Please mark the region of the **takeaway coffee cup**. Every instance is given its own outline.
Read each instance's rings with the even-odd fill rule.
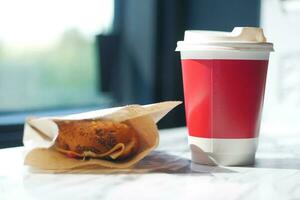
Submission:
[[[243,27],[237,27],[231,32],[197,31],[185,31],[184,40],[177,43],[176,51],[180,51],[181,56],[184,92],[186,118],[189,134],[188,139],[193,162],[203,164],[236,165],[246,165],[253,164],[257,147],[263,103],[269,55],[273,48],[273,43],[266,43],[266,39],[261,28]]]

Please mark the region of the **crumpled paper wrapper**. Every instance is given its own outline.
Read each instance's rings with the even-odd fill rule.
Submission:
[[[53,172],[57,171],[58,172],[71,170],[92,169],[101,169],[105,170],[110,169],[124,169],[132,167],[146,156],[157,147],[159,140],[158,130],[156,124],[156,123],[175,107],[182,103],[178,101],[170,101],[160,103],[145,105],[131,105],[88,112],[58,117],[47,117],[32,119],[28,119],[25,124],[23,142],[26,149],[26,152],[24,164],[42,170],[50,170]],[[110,120],[118,122],[125,122],[133,127],[138,133],[140,145],[138,152],[133,156],[123,161],[113,161],[97,159],[92,159],[86,160],[69,158],[54,149],[53,146],[58,133],[58,127],[54,121],[73,120],[80,120],[83,119],[97,119]]]

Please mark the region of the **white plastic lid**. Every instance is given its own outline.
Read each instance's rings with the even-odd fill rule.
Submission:
[[[261,28],[251,27],[235,27],[232,32],[207,31],[191,30],[185,31],[184,40],[177,42],[177,46],[176,51],[186,51],[209,50],[240,50],[245,51],[243,50],[250,51],[274,51],[272,43],[268,43]]]

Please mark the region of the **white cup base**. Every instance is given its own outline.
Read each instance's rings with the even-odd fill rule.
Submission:
[[[194,163],[202,164],[207,165],[213,165],[234,166],[238,166],[253,165],[255,161],[255,155],[257,147],[257,138],[235,139],[227,139],[205,138],[201,138],[197,137],[189,136],[189,143],[191,151],[191,158]]]

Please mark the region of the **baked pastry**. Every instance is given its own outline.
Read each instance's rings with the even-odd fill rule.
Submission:
[[[134,154],[138,150],[139,146],[138,137],[137,132],[129,125],[125,123],[122,123],[105,120],[89,120],[75,120],[55,121],[59,129],[59,133],[56,139],[55,144],[55,149],[65,154],[70,157],[78,157],[83,158],[83,157],[111,159],[118,160],[122,160],[127,158]]]

